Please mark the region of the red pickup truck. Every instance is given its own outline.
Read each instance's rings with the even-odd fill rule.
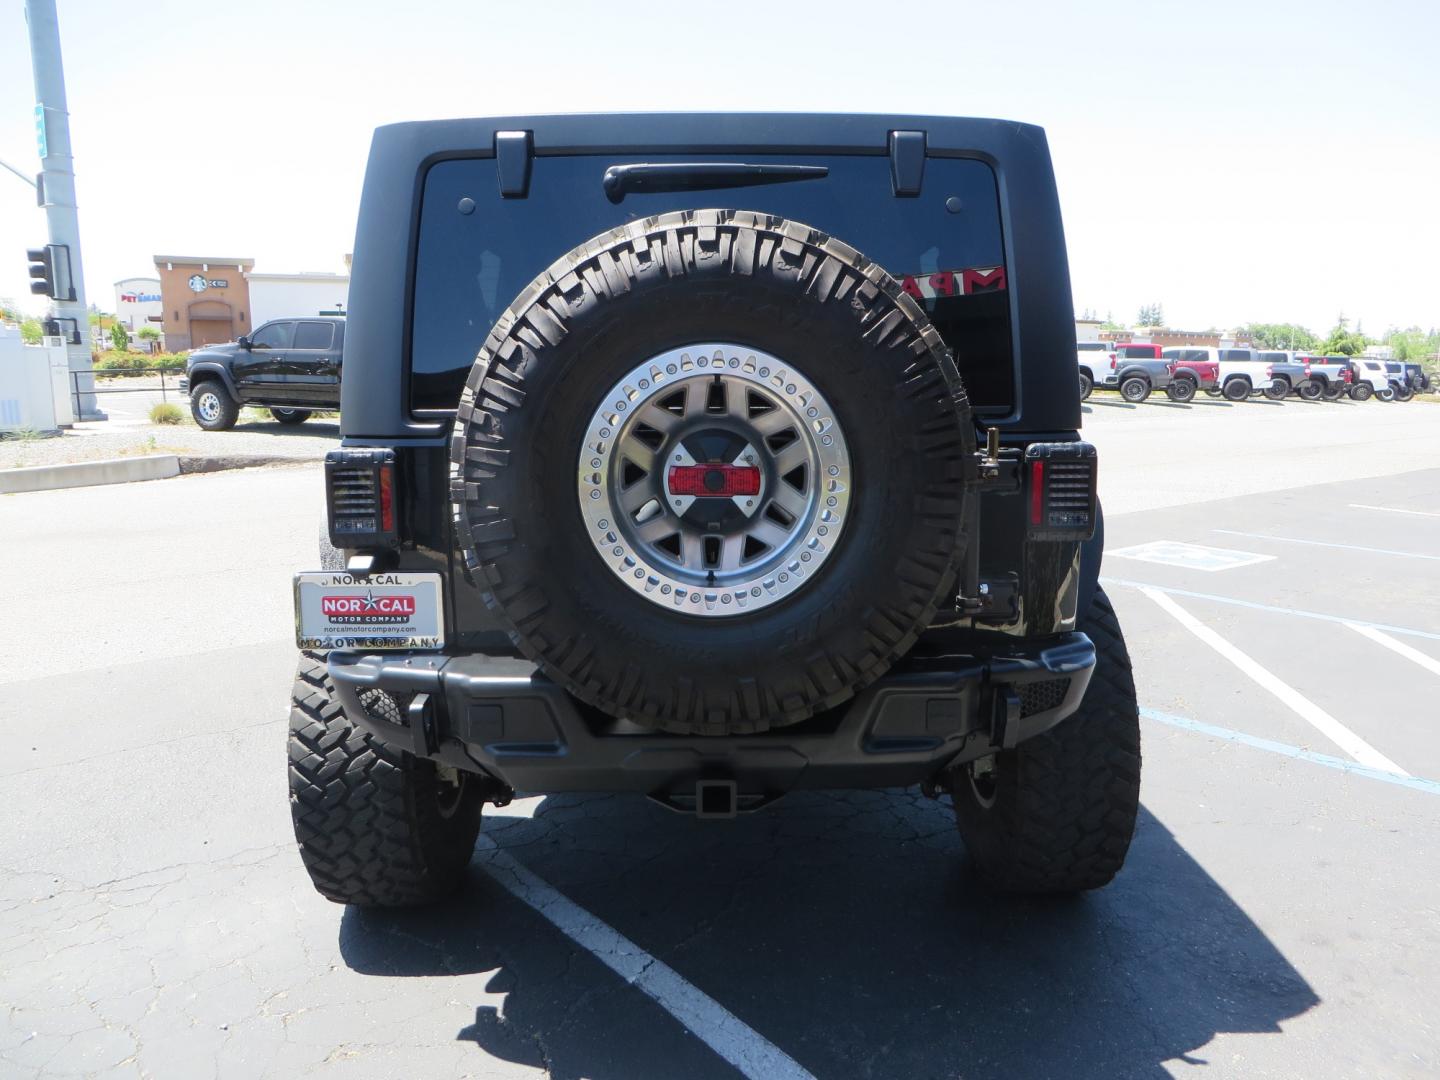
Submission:
[[[1207,350],[1178,347],[1169,347],[1160,352],[1163,358],[1174,365],[1174,375],[1171,383],[1166,389],[1167,395],[1174,401],[1187,402],[1193,399],[1200,389],[1212,394],[1218,392],[1219,362],[1210,359]]]

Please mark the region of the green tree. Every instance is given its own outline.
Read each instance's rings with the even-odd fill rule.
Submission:
[[[118,352],[127,352],[129,348],[129,337],[124,325],[117,321],[110,328],[110,336],[114,350]]]
[[[1235,329],[1236,338],[1248,340],[1257,347],[1268,349],[1291,349],[1308,352],[1316,350],[1320,344],[1320,337],[1299,324],[1283,323],[1248,323]]]
[[[1154,302],[1140,307],[1137,317],[1137,326],[1164,327],[1165,323],[1162,303]]]
[[[26,344],[39,344],[43,337],[43,329],[41,323],[34,318],[25,320],[21,324],[22,341]]]
[[[1384,342],[1393,349],[1395,359],[1410,362],[1422,362],[1440,351],[1440,334],[1433,330],[1427,332],[1415,325],[1403,331],[1393,329],[1386,334]]]
[[[137,331],[137,335],[141,340],[150,341],[154,341],[159,339],[160,333],[155,327],[147,325],[142,327]]]
[[[1343,314],[1338,317],[1337,323],[1320,347],[1322,352],[1329,354],[1340,354],[1348,356],[1355,356],[1361,354],[1368,342],[1362,333],[1349,329],[1347,318]]]

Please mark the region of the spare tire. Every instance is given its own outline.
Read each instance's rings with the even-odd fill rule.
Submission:
[[[574,696],[650,728],[701,734],[749,733],[796,722],[848,699],[906,652],[950,593],[968,539],[962,532],[973,487],[975,431],[962,384],[944,343],[919,307],[882,268],[822,231],[762,213],[711,210],[677,212],[633,222],[577,246],[527,286],[491,330],[462,393],[452,444],[452,497],[468,570],[519,649]]]

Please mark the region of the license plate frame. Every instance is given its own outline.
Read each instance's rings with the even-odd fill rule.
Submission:
[[[437,573],[375,573],[362,578],[344,571],[297,572],[293,579],[296,640],[299,649],[317,651],[344,650],[438,650],[445,646],[445,630],[442,577]]]

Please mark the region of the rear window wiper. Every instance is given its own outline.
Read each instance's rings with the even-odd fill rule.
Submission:
[[[744,187],[823,178],[829,174],[826,166],[719,162],[689,162],[685,163],[641,163],[609,166],[605,172],[602,185],[611,202],[621,202],[627,193],[681,191]]]

